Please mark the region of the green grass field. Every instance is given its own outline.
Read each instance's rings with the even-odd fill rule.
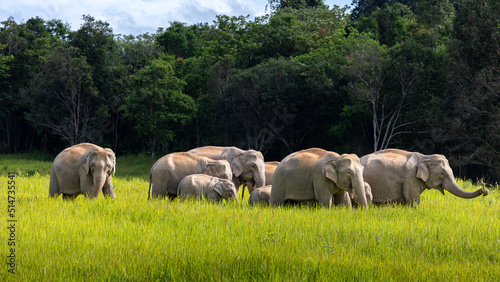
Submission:
[[[444,197],[436,189],[422,193],[422,204],[417,208],[398,206],[384,206],[352,211],[342,208],[329,209],[310,207],[275,208],[263,206],[250,207],[247,203],[248,194],[238,203],[211,204],[206,202],[186,202],[162,200],[147,200],[149,161],[148,156],[118,157],[114,182],[116,201],[102,198],[90,201],[81,196],[74,201],[48,198],[50,161],[40,157],[0,155],[1,216],[0,251],[3,261],[0,267],[0,281],[20,281],[123,280],[138,281],[147,280],[204,281],[216,280],[297,281],[357,280],[362,281],[498,281],[500,274],[500,195],[498,187],[490,189],[490,195],[469,200],[459,199],[448,193]],[[15,240],[16,274],[8,273],[7,257],[10,253],[8,225],[7,170],[20,173],[16,178],[15,213],[16,219]],[[472,183],[460,181],[460,185],[468,191],[478,189]]]

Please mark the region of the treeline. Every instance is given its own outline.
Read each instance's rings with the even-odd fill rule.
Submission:
[[[108,23],[88,15],[83,16],[84,23],[75,32],[59,20],[32,18],[21,24],[11,17],[0,24],[0,153],[13,153],[35,150],[54,152],[73,144],[88,141],[112,148],[117,154],[182,151],[204,145],[233,145],[244,149],[251,148],[262,151],[267,160],[278,160],[291,152],[310,147],[318,147],[339,152],[352,152],[360,155],[389,147],[447,155],[458,176],[485,177],[488,182],[500,179],[500,1],[450,0],[390,1],[354,0],[352,9],[328,7],[321,1],[291,1],[269,1],[271,13],[259,18],[217,16],[214,22],[191,25],[175,22],[153,34],[135,36],[116,35]]]

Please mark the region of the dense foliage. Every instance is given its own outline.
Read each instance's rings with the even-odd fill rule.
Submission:
[[[328,7],[321,1],[269,1],[270,14],[253,19],[220,15],[210,24],[187,25],[176,21],[152,34],[116,36],[108,24],[89,15],[83,16],[84,24],[74,32],[59,20],[32,18],[21,24],[10,18],[0,24],[0,153],[11,153],[38,150],[54,153],[69,145],[87,141],[110,147],[119,154],[156,151],[161,154],[206,145],[230,145],[261,150],[268,160],[279,160],[290,152],[309,147],[320,147],[339,152],[353,152],[360,155],[389,147],[446,155],[457,170],[457,176],[484,177],[490,182],[500,179],[500,44],[500,4],[496,1],[449,0],[389,1],[354,0],[352,9]]]

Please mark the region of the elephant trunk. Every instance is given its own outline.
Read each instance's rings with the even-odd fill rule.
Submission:
[[[263,171],[259,171],[254,175],[255,185],[252,190],[252,191],[248,191],[251,193],[253,190],[254,189],[259,188],[265,186],[266,181],[265,176],[265,169],[261,170]]]
[[[361,174],[360,172],[356,178],[352,180],[352,188],[355,192],[357,196],[358,203],[360,206],[368,208],[369,206],[365,189],[365,183],[362,176],[362,172]]]
[[[479,189],[473,192],[469,192],[462,189],[456,182],[453,178],[454,177],[446,177],[444,181],[443,182],[443,188],[452,194],[458,197],[463,198],[474,198],[479,196],[482,195],[486,196],[490,192],[485,188]]]
[[[90,194],[90,198],[97,198],[101,191],[107,179],[107,176],[105,172],[98,172],[100,173],[95,173],[93,176],[93,186],[92,190]]]

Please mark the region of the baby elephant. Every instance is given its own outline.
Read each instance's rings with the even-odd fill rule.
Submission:
[[[251,194],[249,198],[249,203],[250,205],[254,205],[259,203],[269,205],[270,201],[270,196],[272,185],[266,185],[268,186],[261,187],[254,190]],[[267,164],[266,167],[267,169]]]
[[[215,177],[204,174],[193,174],[185,177],[179,184],[177,194],[182,200],[189,197],[198,198],[205,198],[215,202],[218,202],[222,200],[234,199],[238,201],[238,195],[235,186],[231,180]]]

